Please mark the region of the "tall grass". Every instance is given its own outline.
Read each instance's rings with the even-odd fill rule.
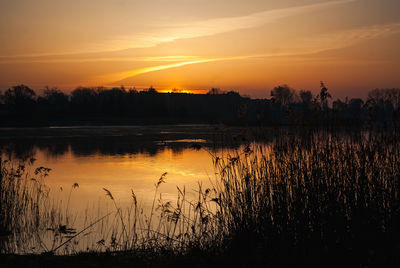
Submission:
[[[251,143],[236,152],[229,152],[223,156],[213,154],[213,161],[217,174],[213,187],[204,189],[199,185],[198,200],[187,200],[185,190],[178,189],[177,205],[158,199],[158,220],[154,225],[154,204],[149,218],[137,212],[136,201],[125,217],[120,217],[129,244],[113,248],[117,250],[143,250],[153,252],[174,252],[188,254],[194,250],[216,254],[231,254],[235,256],[245,253],[263,256],[273,263],[287,262],[311,259],[316,260],[345,254],[359,261],[371,262],[374,258],[395,257],[394,250],[400,246],[400,139],[396,132],[348,134],[318,131],[302,135],[289,135],[277,136],[273,143]]]
[[[338,256],[347,256],[360,263],[370,263],[389,258],[397,258],[395,253],[400,246],[400,134],[388,131],[382,132],[342,133],[318,131],[299,135],[291,135],[287,132],[277,135],[272,143],[249,143],[238,150],[218,155],[211,153],[216,174],[212,187],[205,188],[199,184],[197,200],[189,199],[185,188],[178,188],[176,203],[163,201],[158,187],[168,179],[168,174],[163,174],[156,184],[152,208],[147,216],[139,206],[133,190],[131,207],[124,209],[119,207],[111,191],[104,189],[114,207],[114,214],[99,221],[91,221],[90,229],[97,228],[97,243],[90,249],[97,252],[108,251],[141,252],[145,254],[191,254],[195,252],[234,257],[242,254],[260,257],[269,263],[281,263],[292,265],[299,261],[334,259]],[[81,239],[79,234],[72,239]],[[26,206],[36,203],[29,201]],[[31,213],[37,213],[34,208]]]
[[[1,163],[0,212],[0,231],[1,235],[0,244],[0,253],[19,253],[42,252],[50,250],[48,240],[48,231],[53,231],[51,239],[54,246],[62,240],[62,235],[68,232],[73,232],[73,229],[69,228],[65,224],[69,222],[70,216],[67,211],[64,211],[49,198],[50,189],[44,184],[44,178],[47,177],[51,169],[42,166],[34,168],[35,159],[31,158],[15,160],[10,156]]]
[[[298,257],[304,258],[312,256],[314,258],[337,253],[359,254],[366,259],[379,253],[391,252],[400,245],[400,201],[400,141],[398,133],[359,133],[355,136],[351,135],[335,135],[335,133],[318,132],[305,136],[288,136],[277,138],[271,146],[261,145],[248,146],[243,152],[228,156],[224,159],[216,157],[214,161],[220,176],[216,188],[221,226],[234,248],[235,243],[245,241],[253,246],[267,250],[270,257],[277,256],[282,260],[293,252]]]

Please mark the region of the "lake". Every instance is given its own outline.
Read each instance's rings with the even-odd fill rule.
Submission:
[[[215,171],[211,157],[239,147],[247,134],[240,128],[227,128],[223,126],[197,125],[175,125],[173,126],[146,126],[134,127],[120,126],[84,127],[16,128],[1,129],[0,140],[3,159],[11,159],[16,163],[22,159],[36,159],[32,165],[26,166],[29,176],[34,176],[34,170],[41,166],[52,169],[42,181],[48,188],[52,206],[60,208],[72,216],[68,220],[68,226],[78,230],[89,223],[115,209],[115,205],[106,194],[105,188],[112,194],[118,208],[128,208],[132,203],[132,190],[136,196],[139,207],[148,215],[156,198],[156,208],[160,199],[164,202],[177,200],[178,188],[185,191],[188,201],[197,198],[199,187],[212,187],[211,183],[215,178]],[[155,185],[165,172],[165,183],[161,184],[155,197]],[[239,142],[232,142],[235,138]]]
[[[184,252],[198,246],[204,249],[211,247],[222,248],[231,241],[244,245],[254,246],[261,236],[269,252],[276,250],[277,244],[284,251],[294,245],[304,245],[314,252],[317,240],[320,249],[324,250],[350,247],[365,250],[384,245],[395,248],[399,240],[400,168],[400,139],[397,130],[341,129],[294,127],[290,128],[228,127],[221,125],[173,125],[175,126],[99,127],[69,127],[2,129],[0,133],[0,145],[3,159],[1,200],[3,223],[0,227],[0,249],[2,253],[36,253],[73,254],[79,252],[132,251],[141,250],[158,251],[168,250]]]

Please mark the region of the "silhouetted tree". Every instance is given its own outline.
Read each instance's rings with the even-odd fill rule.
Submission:
[[[348,104],[350,109],[355,110],[361,110],[362,107],[364,103],[362,99],[358,98],[354,98],[350,100],[349,104]]]
[[[228,91],[230,92],[226,92],[225,95],[232,97],[240,97],[240,96],[239,92],[233,91]]]
[[[337,100],[333,102],[332,107],[334,112],[341,112],[346,110],[347,108],[347,103],[342,101],[339,99],[337,99]]]
[[[301,90],[300,93],[300,97],[301,101],[303,104],[310,105],[312,103],[313,97],[312,93],[311,91]]]
[[[92,113],[96,112],[96,107],[97,91],[93,89],[89,88],[79,87],[77,88],[71,92],[71,106],[74,108],[77,113],[84,112]]]
[[[273,89],[270,94],[274,103],[278,103],[284,106],[286,106],[289,104],[294,102],[296,94],[294,90],[288,87],[290,86],[286,85],[280,85],[282,86],[278,86]]]
[[[218,88],[212,88],[206,93],[209,95],[219,95],[224,93],[223,91]]]
[[[324,82],[321,81],[320,87],[321,89],[319,96],[318,95],[320,102],[322,111],[326,111],[328,107],[328,99],[332,97],[331,96],[330,93],[329,93],[327,88],[324,83]]]
[[[311,92],[312,91],[301,90],[299,94],[300,103],[300,107],[299,108],[292,111],[293,115],[292,113],[291,118],[297,117],[297,118],[291,120],[297,120],[295,121],[300,122],[303,124],[309,124],[312,122],[313,118],[312,110],[313,106],[313,96]]]
[[[121,87],[120,88],[104,89],[102,89],[98,90],[97,97],[97,106],[100,112],[104,114],[108,114],[108,113],[116,115],[117,114],[123,113],[127,105],[125,103],[127,93],[128,94],[125,89],[126,88]]]
[[[30,118],[34,106],[36,101],[35,98],[36,95],[34,91],[28,87],[24,85],[17,85],[19,86],[14,86],[5,91],[3,97],[3,101],[6,107],[9,107],[9,110],[16,114],[23,115]]]
[[[361,98],[343,102],[339,100],[334,101],[332,110],[328,106],[328,101],[331,97],[325,84],[321,81],[321,91],[314,99],[311,91],[301,90],[298,96],[295,90],[286,85],[277,86],[271,92],[272,99],[250,99],[234,91],[224,92],[217,88],[213,88],[206,94],[192,94],[178,93],[172,94],[158,93],[152,86],[146,90],[138,92],[135,88],[127,90],[123,87],[108,89],[102,87],[98,88],[91,88],[77,87],[69,96],[55,88],[46,88],[43,94],[37,98],[35,92],[27,86],[21,85],[15,86],[9,89],[1,95],[0,112],[0,121],[10,125],[73,123],[86,124],[122,123],[127,124],[136,123],[191,123],[195,122],[208,123],[220,122],[237,124],[260,123],[264,125],[272,124],[281,125],[291,124],[316,125],[333,123],[338,124],[368,123],[372,126],[378,125],[382,126],[396,124],[400,125],[400,89],[376,89],[371,91],[365,104]]]
[[[362,110],[364,103],[362,99],[356,98],[358,99],[351,99],[348,105],[349,113],[350,113],[352,117],[352,121],[355,123],[360,123],[361,116],[362,114]]]
[[[383,106],[385,102],[391,102],[394,108],[396,109],[400,107],[400,89],[396,88],[391,88],[393,89],[375,89],[369,92],[368,95],[367,101],[372,100],[375,102],[375,105],[379,105]]]
[[[152,87],[154,86],[150,86],[150,88],[144,90],[143,92],[148,93],[155,94],[153,93],[158,93],[156,89],[154,88]]]
[[[38,99],[38,103],[43,103],[51,105],[62,106],[68,104],[69,98],[66,94],[56,88],[52,88],[46,87],[43,93],[43,96],[40,96]]]
[[[34,91],[28,87],[24,85],[17,85],[19,86],[14,86],[10,88],[6,91],[5,92],[3,96],[3,100],[6,105],[17,105],[17,106],[21,105],[25,105],[28,103],[34,103],[36,99],[34,99],[36,95]]]

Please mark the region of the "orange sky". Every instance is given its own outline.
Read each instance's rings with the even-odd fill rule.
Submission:
[[[47,85],[69,90],[79,85],[88,86],[134,86],[139,89],[153,85],[156,89],[169,90],[176,88],[191,90],[218,87],[224,90],[235,90],[253,97],[269,97],[270,88],[285,83],[296,89],[309,89],[317,92],[320,80],[325,81],[335,98],[362,96],[375,87],[400,87],[400,7],[400,0],[284,0],[280,1],[264,0],[168,0],[83,0],[79,1],[65,0],[52,1],[48,0],[1,0],[0,8],[0,90],[4,90],[13,85],[23,83],[37,90]]]

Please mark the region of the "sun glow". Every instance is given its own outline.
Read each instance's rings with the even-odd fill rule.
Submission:
[[[175,93],[192,94],[205,94],[206,92],[206,90],[197,90],[185,89],[177,87],[170,87],[167,89],[162,89],[157,91],[160,93]]]

